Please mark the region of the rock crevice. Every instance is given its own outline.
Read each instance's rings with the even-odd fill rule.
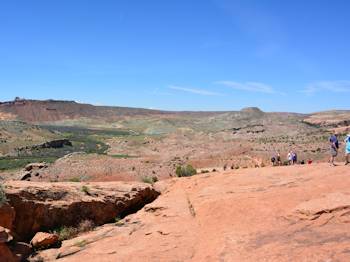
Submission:
[[[87,184],[79,183],[36,183],[21,181],[11,182],[6,184],[6,193],[10,206],[12,206],[16,214],[13,224],[13,233],[16,240],[21,241],[29,241],[37,232],[42,231],[46,232],[64,226],[75,226],[84,220],[90,220],[96,225],[101,225],[113,221],[117,217],[123,217],[137,211],[145,205],[155,200],[159,194],[151,185],[140,183],[124,183],[120,182],[106,183],[91,183]]]

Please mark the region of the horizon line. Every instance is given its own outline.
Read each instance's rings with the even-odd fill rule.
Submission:
[[[152,111],[156,111],[176,113],[176,112],[181,113],[219,113],[238,112],[242,111],[246,109],[256,109],[261,111],[264,113],[286,113],[299,114],[303,114],[307,115],[320,113],[324,112],[339,111],[350,111],[350,109],[326,109],[318,111],[310,112],[302,112],[280,111],[266,111],[257,106],[249,106],[243,107],[239,109],[219,110],[184,110],[168,109],[152,108],[133,106],[123,106],[103,104],[95,104],[92,102],[88,102],[75,100],[63,99],[51,99],[53,98],[41,99],[16,97],[12,100],[2,101],[0,99],[0,105],[13,103],[23,101],[46,102],[63,102],[81,104],[85,105],[89,105],[97,107],[110,107],[121,108],[140,109]]]

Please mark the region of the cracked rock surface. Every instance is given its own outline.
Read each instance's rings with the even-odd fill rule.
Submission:
[[[107,224],[71,240],[64,241],[61,248],[46,250],[38,254],[33,260],[72,262],[89,261],[248,261],[350,261],[350,222],[348,224],[350,200],[350,168],[342,166],[332,168],[325,164],[317,165],[248,169],[198,175],[190,178],[178,178],[169,180],[158,198],[138,212],[112,224]]]
[[[14,236],[17,241],[22,241],[29,242],[38,231],[47,232],[63,226],[77,226],[81,220],[91,220],[96,225],[101,225],[113,221],[117,217],[122,217],[128,214],[135,212],[146,204],[151,202],[158,197],[159,194],[151,185],[142,183],[110,182],[106,183],[100,182],[83,183],[67,182],[57,183],[39,182],[17,181],[10,181],[5,183],[6,191],[6,195],[8,202],[15,214],[13,222],[11,226]]]

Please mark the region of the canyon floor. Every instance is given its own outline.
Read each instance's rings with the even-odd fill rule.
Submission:
[[[67,262],[82,261],[199,261],[350,261],[350,190],[349,186],[350,176],[350,167],[341,165],[332,168],[327,164],[316,164],[281,167],[273,167],[233,170],[217,173],[202,174],[187,178],[175,178],[159,182],[154,185],[156,189],[162,192],[158,198],[136,213],[128,216],[116,223],[103,225],[90,232],[73,239],[64,241],[60,248],[46,250],[38,253],[34,260]]]

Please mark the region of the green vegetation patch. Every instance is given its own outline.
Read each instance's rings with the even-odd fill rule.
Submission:
[[[41,162],[52,163],[59,157],[43,157],[37,156],[39,157],[32,156],[34,157],[26,156],[21,156],[19,157],[4,157],[0,158],[0,171],[10,170],[21,169],[19,168],[24,168],[27,164],[32,163]]]
[[[69,182],[81,182],[81,177],[73,177],[69,179]]]
[[[137,158],[137,156],[133,156],[126,154],[116,154],[112,155],[108,155],[114,158]]]
[[[75,127],[44,126],[43,126],[40,127],[44,130],[45,129],[50,131],[63,139],[64,138],[69,140],[72,144],[72,146],[66,145],[59,148],[29,148],[18,152],[16,156],[9,156],[0,158],[0,171],[13,170],[20,169],[26,166],[27,164],[35,162],[41,162],[52,163],[57,159],[71,153],[78,152],[101,154],[105,154],[109,147],[108,145],[103,142],[105,137],[130,135],[130,132],[119,130],[97,130]],[[119,158],[127,158],[132,157],[127,155],[118,155]]]
[[[187,177],[192,176],[196,174],[197,174],[196,168],[195,170],[191,165],[187,165],[185,166],[178,166],[176,169],[176,176],[179,177]]]
[[[154,176],[145,176],[141,178],[142,182],[150,184],[154,185],[153,184],[158,181],[158,177]]]
[[[62,226],[59,228],[53,231],[53,233],[57,234],[59,236],[59,240],[62,241],[70,239],[75,237],[81,233],[91,231],[94,229],[95,225],[93,221],[89,220],[83,220],[76,226],[75,227],[71,226]]]

